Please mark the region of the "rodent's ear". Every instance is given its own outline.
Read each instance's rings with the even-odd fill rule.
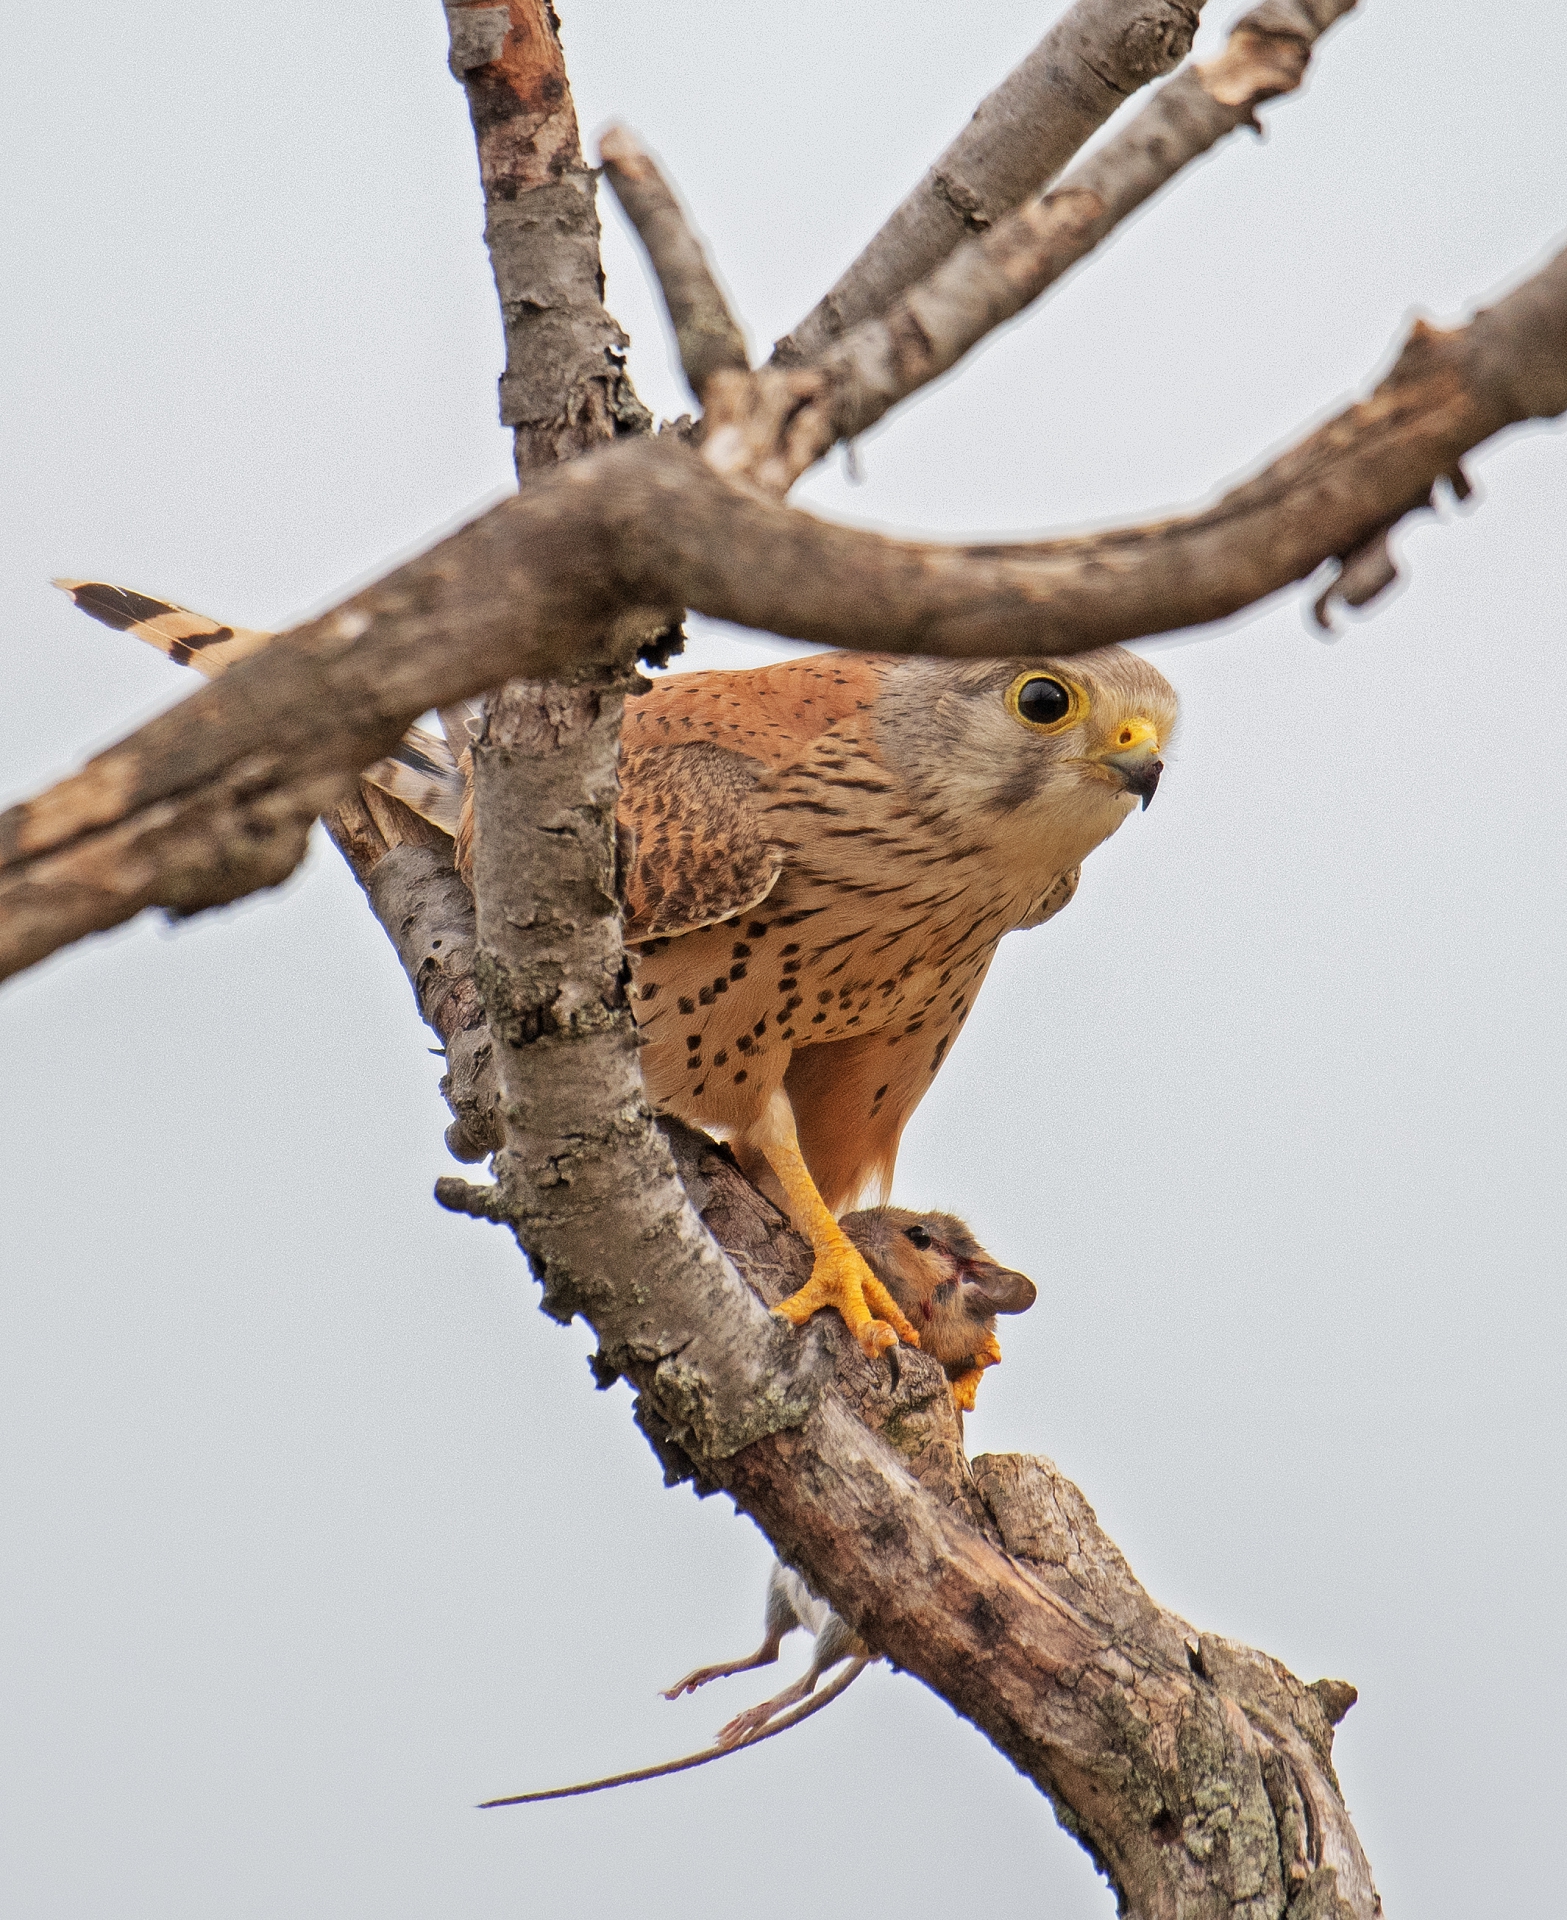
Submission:
[[[1002,1268],[990,1262],[972,1261],[966,1263],[965,1282],[970,1310],[983,1302],[990,1312],[1002,1314],[1016,1314],[1025,1311],[1035,1303],[1038,1289],[1025,1274]]]

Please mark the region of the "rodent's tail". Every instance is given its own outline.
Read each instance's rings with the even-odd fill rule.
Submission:
[[[533,1803],[580,1795],[676,1773],[740,1751],[795,1726],[830,1703],[847,1688],[872,1661],[872,1656],[859,1656],[850,1660],[843,1672],[809,1698],[749,1736],[729,1746],[714,1746],[686,1757],[592,1781],[482,1802],[479,1809]]]

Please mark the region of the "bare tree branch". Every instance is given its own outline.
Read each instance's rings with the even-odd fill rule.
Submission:
[[[686,605],[808,639],[953,654],[1068,652],[1233,611],[1337,555],[1342,596],[1358,604],[1385,583],[1385,531],[1473,446],[1511,423],[1567,408],[1567,254],[1458,332],[1418,329],[1377,391],[1201,514],[1110,534],[1008,546],[927,547],[826,526],[764,495],[809,442],[930,379],[1157,185],[1267,96],[1298,84],[1312,40],[1343,7],[1326,0],[1272,0],[1242,21],[1222,59],[1177,81],[1077,179],[951,258],[887,320],[843,341],[818,369],[753,379],[714,281],[658,178],[629,147],[614,155],[668,289],[692,382],[721,398],[704,457],[676,443],[607,444],[644,423],[619,366],[621,337],[599,302],[597,230],[553,20],[545,0],[454,4],[451,59],[469,87],[509,346],[503,400],[518,429],[519,496],[99,757],[81,774],[0,819],[0,956],[10,971],[147,903],[188,911],[282,877],[320,808],[341,799],[334,830],[402,955],[425,1016],[453,1045],[476,1032],[483,993],[496,1093],[475,1128],[505,1131],[493,1189],[442,1182],[445,1204],[512,1227],[543,1284],[546,1311],[596,1327],[601,1379],[624,1373],[639,1387],[638,1415],[669,1475],[727,1491],[865,1639],[952,1701],[1048,1793],[1139,1916],[1374,1920],[1381,1907],[1331,1769],[1332,1728],[1354,1695],[1342,1681],[1305,1686],[1268,1657],[1193,1630],[1149,1599],[1074,1488],[1046,1462],[1010,1455],[968,1464],[940,1368],[908,1351],[892,1376],[832,1324],[786,1333],[765,1310],[803,1278],[804,1247],[712,1143],[652,1119],[640,1086],[616,903],[615,752],[636,647]],[[497,698],[475,752],[477,923],[434,842],[352,781],[418,714],[519,675]],[[763,463],[725,461],[726,428],[740,429]]]
[[[720,376],[707,394],[706,436],[711,464],[781,495],[838,441],[864,432],[896,405],[951,368],[990,332],[1023,310],[1181,170],[1239,127],[1256,125],[1257,106],[1302,84],[1314,43],[1357,0],[1266,0],[1236,24],[1225,50],[1213,63],[1190,66],[1158,90],[1127,127],[1055,188],[1020,205],[981,238],[967,241],[877,317],[865,321],[820,352],[809,366]]]
[[[961,241],[992,226],[1001,216],[1047,184],[1100,125],[1136,90],[1175,67],[1190,49],[1203,0],[1077,0],[1016,69],[977,108],[971,120],[815,309],[774,348],[774,363],[791,367],[815,360],[850,327],[887,311],[901,293],[936,267]]]
[[[607,1356],[642,1389],[637,1412],[671,1479],[694,1479],[698,1491],[726,1490],[867,1642],[949,1699],[1051,1796],[1065,1824],[1089,1847],[1135,1916],[1286,1915],[1292,1920],[1373,1920],[1381,1908],[1331,1766],[1332,1727],[1354,1696],[1342,1681],[1305,1686],[1269,1657],[1196,1630],[1157,1606],[1138,1584],[1078,1491],[1047,1462],[1014,1455],[963,1461],[950,1400],[927,1356],[904,1351],[896,1386],[838,1325],[815,1323],[806,1338],[832,1361],[805,1420],[717,1459],[703,1454],[681,1405],[666,1398],[670,1357],[646,1355],[620,1329],[649,1324],[636,1276],[576,1275],[551,1262],[547,1304],[574,1301],[600,1331]],[[804,1279],[809,1254],[717,1148],[678,1124],[665,1123],[680,1177],[702,1217],[765,1301],[781,1299]],[[711,1343],[698,1365],[702,1420],[722,1431],[729,1421],[735,1348],[714,1372]],[[657,1289],[666,1317],[713,1304],[706,1280],[673,1267]],[[731,1323],[737,1347],[761,1321],[744,1312]],[[620,1187],[622,1218],[636,1219],[636,1197]],[[693,1380],[681,1375],[678,1389],[689,1406]]]
[[[682,365],[693,394],[700,399],[710,376],[720,370],[747,371],[749,364],[744,339],[713,276],[702,249],[658,169],[628,131],[619,127],[608,130],[599,142],[608,180],[647,250],[673,324]]]
[[[1426,500],[1469,450],[1512,424],[1567,409],[1567,252],[1464,327],[1444,333],[1419,324],[1377,388],[1209,508],[1184,518],[1075,538],[997,546],[929,546],[828,525],[727,482],[673,438],[620,444],[530,479],[521,493],[331,612],[252,656],[55,787],[0,816],[0,978],[152,904],[186,914],[282,880],[301,857],[311,820],[350,790],[355,772],[388,751],[417,714],[520,675],[577,677],[628,665],[642,637],[686,608],[822,644],[957,655],[1058,655],[1221,618],[1356,550]]]
[[[518,471],[571,456],[621,433],[646,433],[652,424],[625,373],[626,336],[602,306],[603,285],[598,252],[599,230],[592,173],[584,164],[556,21],[548,0],[447,0],[451,68],[466,90],[475,132],[486,211],[485,231],[507,338],[507,366],[500,383],[501,417],[514,431]]]

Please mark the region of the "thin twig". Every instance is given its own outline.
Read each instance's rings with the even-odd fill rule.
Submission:
[[[605,175],[647,251],[673,325],[682,365],[693,395],[700,399],[711,375],[720,370],[747,371],[749,364],[744,338],[711,271],[700,244],[651,155],[623,127],[611,127],[599,142]]]

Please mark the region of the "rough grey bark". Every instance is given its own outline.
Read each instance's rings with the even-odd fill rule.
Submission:
[[[1315,41],[1357,0],[1266,0],[1236,23],[1223,54],[1210,63],[1189,66],[1155,93],[1128,126],[1054,188],[1020,204],[990,231],[954,247],[932,271],[875,314],[819,350],[807,366],[717,379],[706,396],[709,458],[718,471],[743,475],[780,496],[838,441],[864,433],[894,406],[954,366],[990,332],[1023,310],[1174,176],[1240,126],[1255,126],[1258,106],[1301,85]]]
[[[924,1680],[978,1725],[1042,1790],[1113,1881],[1129,1914],[1186,1920],[1374,1920],[1381,1907],[1331,1767],[1332,1729],[1355,1696],[1343,1681],[1304,1685],[1269,1656],[1196,1630],[1149,1599],[1079,1493],[1048,1461],[1020,1455],[962,1459],[956,1419],[933,1361],[901,1351],[897,1381],[830,1320],[806,1331],[820,1367],[804,1419],[723,1457],[704,1456],[681,1406],[667,1402],[668,1364],[616,1337],[617,1363],[640,1389],[636,1413],[670,1479],[729,1493],[875,1650]],[[676,1168],[702,1219],[764,1301],[789,1293],[807,1270],[809,1253],[719,1147],[676,1123],[663,1124]],[[699,1403],[723,1427],[726,1395],[744,1379],[733,1352],[709,1346],[691,1362],[703,1377]],[[643,1323],[636,1276],[623,1268],[615,1284],[594,1272],[589,1316]],[[507,1197],[443,1181],[448,1205],[506,1217]],[[660,1285],[666,1315],[706,1295],[707,1282],[672,1270]],[[739,1341],[755,1316],[744,1310],[731,1321]],[[621,1216],[636,1214],[635,1196],[622,1196]],[[678,1382],[682,1402],[696,1384],[689,1374]]]
[[[544,1311],[564,1321],[581,1312],[599,1334],[601,1369],[631,1375],[653,1395],[675,1439],[704,1458],[721,1457],[805,1415],[818,1389],[818,1351],[765,1312],[697,1221],[643,1093],[628,995],[616,887],[616,764],[624,680],[608,674],[574,684],[511,684],[493,701],[485,738],[475,746],[477,963],[501,1090],[505,1145],[494,1159],[498,1210],[513,1228],[542,1287]]]
[[[508,361],[500,382],[500,418],[513,429],[517,470],[553,463],[622,433],[644,433],[653,424],[625,373],[626,336],[604,308],[593,175],[584,162],[553,9],[547,0],[506,0],[506,4],[448,0],[449,63],[468,96],[484,193],[488,246],[504,323]]]
[[[931,546],[825,524],[723,477],[676,436],[624,441],[530,480],[521,493],[331,612],[281,638],[35,799],[0,814],[0,978],[152,904],[184,915],[282,880],[302,856],[310,823],[426,709],[470,696],[509,677],[623,670],[637,647],[691,606],[720,618],[824,644],[967,656],[1055,656],[1220,618],[1365,547],[1459,472],[1463,454],[1509,425],[1567,410],[1567,252],[1463,328],[1443,333],[1419,323],[1378,388],[1199,514],[1100,534],[1014,545]]]
[[[1077,1492],[1046,1463],[1017,1456],[965,1463],[949,1401],[922,1355],[900,1353],[894,1379],[831,1324],[786,1332],[764,1306],[797,1283],[805,1252],[711,1142],[653,1122],[640,1089],[615,900],[614,756],[639,640],[688,604],[803,637],[960,653],[1068,651],[1232,609],[1338,554],[1348,599],[1375,578],[1377,538],[1474,444],[1507,423],[1567,407],[1567,255],[1460,334],[1417,333],[1378,390],[1203,515],[1084,540],[942,550],[825,527],[762,496],[753,474],[671,441],[607,445],[637,420],[616,373],[619,337],[598,302],[596,253],[553,16],[541,0],[449,5],[454,65],[469,86],[510,344],[506,403],[518,422],[519,465],[582,454],[440,547],[254,660],[0,823],[11,968],[153,901],[184,911],[282,876],[318,809],[341,797],[336,827],[436,1026],[469,1035],[474,982],[487,1005],[505,1140],[493,1189],[442,1182],[445,1203],[513,1227],[558,1318],[581,1312],[599,1331],[601,1376],[627,1375],[665,1471],[729,1493],[867,1641],[949,1699],[1048,1793],[1139,1916],[1370,1920],[1380,1908],[1331,1771],[1331,1727],[1353,1694],[1342,1682],[1303,1686],[1268,1657],[1194,1632],[1147,1598]],[[518,673],[476,743],[478,916],[473,935],[430,847],[352,783],[417,714]],[[1230,115],[1296,79],[1329,0],[1268,0],[1197,84]],[[752,385],[762,451],[787,464],[793,387]],[[750,378],[720,363],[706,384]]]
[[[938,265],[961,241],[992,226],[1001,216],[1047,184],[1087,139],[1137,90],[1174,67],[1189,51],[1203,0],[1077,0],[1016,69],[977,108],[971,120],[815,309],[773,349],[776,364],[793,367],[813,360],[849,328],[887,310],[902,292]]]

